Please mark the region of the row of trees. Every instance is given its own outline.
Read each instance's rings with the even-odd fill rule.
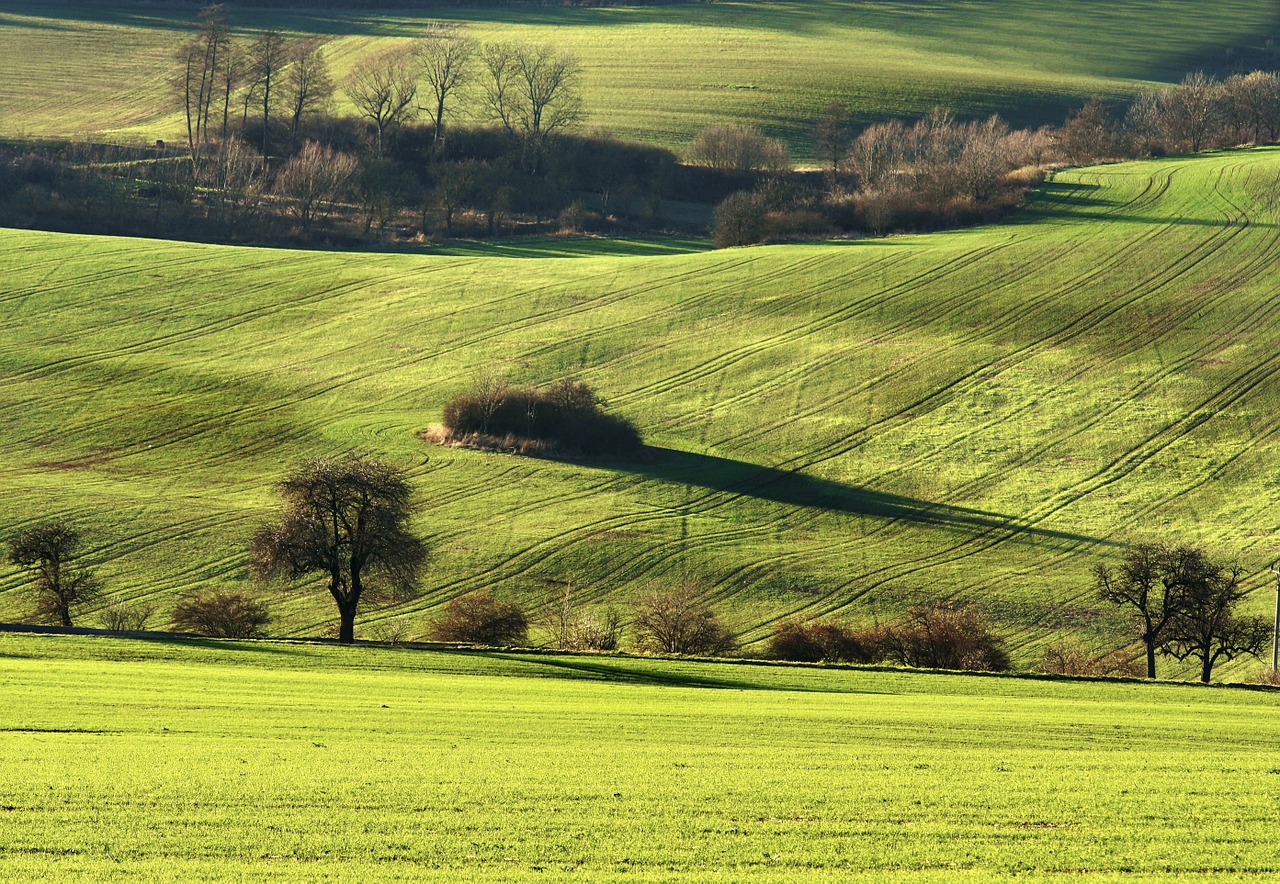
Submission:
[[[406,475],[383,461],[356,456],[306,461],[277,486],[284,502],[281,516],[256,530],[251,547],[251,570],[261,581],[294,581],[320,574],[339,612],[339,641],[354,642],[356,613],[363,598],[406,599],[416,588],[427,557],[427,545],[407,527],[417,508]],[[1132,545],[1118,567],[1100,564],[1094,574],[1100,599],[1132,611],[1140,624],[1148,677],[1155,678],[1157,654],[1198,661],[1201,680],[1208,684],[1217,661],[1258,654],[1271,634],[1267,620],[1235,611],[1244,594],[1241,569],[1216,562],[1198,548],[1143,542]],[[963,605],[937,603],[910,607],[904,620],[896,625],[857,628],[835,621],[787,621],[777,625],[767,647],[769,656],[786,660],[866,663],[888,661],[915,667],[996,671],[1010,668],[1002,641],[976,611]],[[9,561],[30,571],[38,616],[72,626],[72,609],[96,600],[103,586],[91,570],[71,564],[82,544],[82,534],[60,521],[26,528],[10,541]],[[697,585],[687,581],[675,587],[650,592],[634,604],[631,623],[637,650],[670,654],[722,655],[736,650],[733,633],[701,598]],[[522,608],[485,590],[451,600],[431,634],[438,640],[493,645],[527,644],[529,620]],[[176,628],[220,636],[258,636],[271,618],[263,603],[241,593],[215,590],[186,594],[172,616]],[[616,650],[621,644],[622,620],[617,611],[579,611],[570,585],[552,609],[545,625],[560,649]],[[1127,662],[1111,654],[1099,659],[1060,642],[1047,650],[1042,669],[1073,674],[1128,673]],[[113,606],[107,609],[109,626],[140,629],[147,615]]]
[[[582,69],[574,56],[553,46],[505,42],[479,43],[454,24],[433,23],[412,43],[389,47],[359,62],[340,86],[373,133],[373,154],[382,159],[390,132],[423,114],[431,120],[433,143],[444,142],[447,118],[466,116],[497,125],[526,146],[526,160],[537,163],[538,147],[545,138],[580,121],[582,112],[579,84]],[[248,42],[234,36],[225,8],[219,3],[200,10],[198,32],[180,48],[175,83],[185,113],[188,154],[197,171],[213,144],[226,144],[233,131],[234,111],[239,109],[241,131],[247,129],[252,108],[260,135],[261,157],[269,156],[273,122],[286,128],[296,140],[305,122],[326,112],[337,88],[318,37],[292,39],[275,29],[265,29]]]

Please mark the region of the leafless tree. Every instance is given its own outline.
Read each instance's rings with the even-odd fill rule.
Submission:
[[[1211,560],[1201,551],[1184,549],[1173,578],[1177,580],[1180,588],[1180,602],[1162,644],[1164,651],[1179,660],[1193,658],[1199,661],[1201,682],[1208,684],[1215,663],[1220,659],[1231,660],[1240,656],[1257,655],[1270,637],[1271,624],[1263,617],[1238,615],[1234,609],[1246,594],[1239,582],[1243,572],[1239,567],[1228,567]]]
[[[700,131],[689,147],[687,157],[692,163],[735,173],[767,172],[774,173],[790,170],[790,158],[784,145],[778,140],[769,138],[754,127],[743,124],[713,124]]]
[[[641,598],[635,605],[633,625],[639,647],[645,651],[675,654],[718,655],[732,652],[737,647],[732,633],[723,625],[714,611],[701,601],[697,588],[692,582],[684,581],[678,586],[657,590]]]
[[[1175,149],[1196,152],[1213,144],[1215,135],[1221,130],[1222,112],[1217,81],[1202,72],[1186,75],[1178,86],[1167,90],[1160,95],[1162,133],[1168,145]]]
[[[828,187],[834,187],[840,178],[851,146],[852,134],[847,107],[837,101],[826,106],[814,129],[814,145],[815,155],[821,162],[828,180]]]
[[[1079,109],[1070,115],[1058,133],[1058,142],[1062,151],[1070,162],[1079,164],[1120,155],[1119,139],[1114,120],[1107,105],[1097,98],[1092,98]]]
[[[380,460],[352,455],[306,461],[277,486],[285,501],[282,519],[262,526],[253,537],[251,561],[254,574],[261,579],[279,576],[292,580],[312,574],[323,575],[340,615],[339,641],[354,642],[354,623],[358,605],[367,588],[402,595],[415,589],[426,558],[426,545],[409,531],[409,523],[416,509],[408,479],[400,470]]]
[[[549,44],[495,43],[485,45],[480,54],[486,73],[484,80],[484,103],[490,118],[499,122],[510,134],[533,141],[577,123],[582,119],[583,112],[580,94],[581,67],[576,57]]]
[[[314,38],[297,41],[291,48],[291,62],[285,71],[284,88],[290,113],[290,132],[296,138],[303,119],[308,115],[323,110],[334,94],[334,86],[320,41]]]
[[[1119,566],[1114,569],[1102,562],[1094,570],[1096,588],[1100,598],[1118,606],[1132,608],[1142,628],[1141,639],[1146,649],[1147,678],[1156,678],[1156,652],[1165,640],[1166,632],[1181,606],[1183,588],[1177,577],[1178,564],[1175,557],[1186,557],[1187,550],[1176,551],[1163,544],[1140,542],[1131,546]]]
[[[198,172],[205,146],[209,140],[208,125],[211,108],[221,75],[226,65],[224,57],[230,40],[228,21],[221,3],[203,7],[199,14],[200,22],[198,33],[179,48],[178,56],[181,67],[178,84],[182,99],[186,125],[188,149],[193,171]]]
[[[433,142],[438,143],[443,139],[445,131],[445,116],[447,105],[469,82],[473,73],[473,63],[478,50],[476,41],[462,33],[456,25],[440,22],[430,24],[416,46],[415,51],[427,89],[429,102],[421,108],[428,113],[434,125]]]
[[[276,176],[274,188],[276,193],[288,199],[290,211],[299,219],[304,233],[308,233],[316,219],[324,217],[349,186],[358,169],[358,162],[350,155],[313,141],[307,140],[299,152],[285,163]]]
[[[18,533],[10,542],[9,563],[28,569],[34,580],[32,588],[37,601],[37,616],[56,620],[64,627],[72,626],[71,610],[73,606],[89,601],[100,593],[102,585],[90,569],[74,568],[68,562],[76,556],[83,539],[82,534],[66,522],[53,521],[34,526]]]
[[[376,135],[376,156],[382,158],[385,138],[388,130],[411,119],[416,112],[417,70],[412,47],[394,47],[386,50],[354,66],[344,90],[361,115],[373,124]]]
[[[269,29],[260,33],[250,48],[247,65],[252,86],[251,92],[260,98],[262,114],[262,130],[261,153],[264,159],[268,156],[270,123],[272,106],[272,93],[290,59],[290,52],[288,42],[282,33],[274,29]]]

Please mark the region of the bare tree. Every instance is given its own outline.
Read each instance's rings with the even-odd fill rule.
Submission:
[[[1160,95],[1162,132],[1168,145],[1176,149],[1197,152],[1213,143],[1215,134],[1220,131],[1222,119],[1222,109],[1219,99],[1219,85],[1215,79],[1201,72],[1186,75],[1178,86],[1167,90]]]
[[[277,85],[283,70],[289,64],[290,52],[287,40],[282,33],[274,29],[268,29],[259,34],[249,50],[247,66],[252,86],[250,92],[260,98],[262,113],[262,130],[261,153],[264,159],[268,156],[270,121],[272,106],[272,91]]]
[[[1236,615],[1234,608],[1246,595],[1239,582],[1243,570],[1213,562],[1202,551],[1185,549],[1175,577],[1180,587],[1180,603],[1162,644],[1162,650],[1179,660],[1194,658],[1200,662],[1200,680],[1208,684],[1215,663],[1220,659],[1231,660],[1239,656],[1257,655],[1270,637],[1271,624],[1263,617]]]
[[[91,600],[101,592],[101,584],[90,569],[73,569],[68,562],[75,557],[83,539],[80,532],[65,522],[53,521],[34,526],[19,533],[10,542],[9,563],[28,569],[34,580],[32,588],[37,600],[37,617],[55,619],[64,627],[72,626],[71,607]]]
[[[512,135],[536,142],[544,136],[581,122],[583,112],[580,94],[581,67],[576,57],[549,44],[496,43],[483,46],[481,57],[487,75],[484,82],[484,103],[490,118],[496,120]]]
[[[834,187],[839,179],[851,146],[852,134],[847,107],[838,101],[833,101],[824,108],[822,115],[815,125],[813,138],[815,155],[823,164],[829,187]]]
[[[687,155],[690,162],[711,168],[743,174],[754,172],[783,172],[790,169],[790,158],[782,142],[768,137],[754,127],[743,124],[713,124],[700,131],[689,147]]]
[[[416,111],[417,73],[412,47],[399,47],[386,50],[354,66],[344,90],[361,115],[374,125],[376,136],[376,157],[382,158],[385,138],[388,130],[411,119]]]
[[[340,614],[339,641],[354,642],[354,623],[358,605],[367,588],[403,595],[415,589],[426,558],[426,545],[409,531],[408,523],[416,509],[407,477],[398,469],[380,460],[350,455],[305,461],[277,486],[285,502],[281,520],[262,526],[253,537],[251,560],[253,573],[260,579],[282,576],[292,580],[312,574],[323,574]]]
[[[1117,131],[1108,106],[1095,96],[1068,117],[1058,134],[1058,141],[1062,151],[1072,163],[1083,163],[1103,158],[1113,157],[1119,155],[1119,141]]]
[[[296,138],[301,124],[305,116],[323,110],[333,96],[334,86],[320,41],[314,38],[299,41],[291,47],[291,62],[285,72],[284,87],[290,113],[290,132]]]
[[[468,84],[472,75],[472,67],[478,48],[475,40],[461,33],[456,25],[440,22],[429,23],[424,35],[417,43],[415,51],[422,73],[422,78],[429,91],[429,103],[421,108],[430,116],[434,127],[433,142],[438,143],[443,139],[445,130],[444,121],[447,103]]]
[[[307,140],[299,152],[285,163],[276,177],[274,192],[289,199],[290,211],[299,219],[304,233],[308,233],[314,221],[327,215],[334,202],[342,196],[358,170],[358,162],[350,155],[313,141]]]
[[[208,125],[211,108],[225,62],[223,57],[230,40],[228,20],[221,3],[203,7],[199,14],[200,22],[198,33],[179,48],[178,57],[182,67],[178,82],[182,98],[186,125],[188,149],[193,169],[197,172],[209,137]]]
[[[662,653],[710,655],[731,653],[736,646],[732,633],[721,623],[716,613],[701,601],[695,585],[687,581],[675,587],[653,591],[635,604],[633,626],[640,650]]]
[[[1176,576],[1178,566],[1173,558],[1179,553],[1162,544],[1140,542],[1132,545],[1121,564],[1114,570],[1103,562],[1094,569],[1096,588],[1101,599],[1116,605],[1133,609],[1142,627],[1141,638],[1146,648],[1147,678],[1156,678],[1156,651],[1164,642],[1166,631],[1181,606],[1182,587]]]

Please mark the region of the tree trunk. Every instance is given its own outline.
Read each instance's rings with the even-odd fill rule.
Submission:
[[[1202,660],[1201,680],[1205,684],[1210,684],[1211,671],[1213,664],[1212,658],[1207,654]]]
[[[1156,679],[1156,666],[1155,647],[1154,642],[1148,642],[1146,646],[1147,666],[1147,677],[1151,679]]]
[[[59,612],[62,626],[68,628],[73,626],[68,606],[64,603],[59,605]]]
[[[339,641],[343,643],[354,643],[354,631],[355,609],[354,605],[350,607],[344,606],[340,608],[340,622]]]

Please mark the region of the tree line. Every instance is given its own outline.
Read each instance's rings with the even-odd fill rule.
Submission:
[[[297,466],[276,486],[282,502],[278,515],[256,528],[249,549],[250,571],[261,587],[320,579],[338,610],[337,640],[354,642],[356,617],[362,601],[403,601],[417,593],[430,548],[409,526],[422,507],[405,472],[377,458],[350,455],[308,460]],[[1218,661],[1259,654],[1271,634],[1271,623],[1236,610],[1244,597],[1241,567],[1222,564],[1197,547],[1144,542],[1132,543],[1118,567],[1099,563],[1094,572],[1097,598],[1133,615],[1145,653],[1147,678],[1155,679],[1157,654],[1198,663],[1200,680],[1207,684]],[[1002,639],[975,607],[946,601],[910,606],[900,622],[866,627],[831,619],[779,622],[767,642],[766,657],[801,662],[856,663],[888,662],[913,667],[990,671],[1008,670],[1012,664]],[[104,587],[92,569],[76,563],[84,535],[66,521],[54,520],[19,531],[8,543],[10,562],[28,571],[36,618],[73,626],[72,611],[93,605]],[[643,593],[630,608],[634,648],[640,652],[721,657],[738,651],[736,634],[705,601],[698,581],[687,579]],[[496,646],[528,646],[530,618],[521,604],[483,589],[450,600],[428,634],[437,641]],[[176,630],[223,637],[262,636],[272,617],[265,602],[243,591],[208,589],[185,593],[177,602],[170,621]],[[615,651],[621,647],[625,621],[617,608],[582,610],[569,582],[560,598],[546,608],[543,625],[553,647],[565,650]],[[1040,670],[1072,675],[1137,674],[1122,649],[1094,654],[1063,640],[1046,648]],[[114,631],[143,630],[152,609],[115,603],[102,609],[102,623]],[[403,641],[403,632],[387,632],[386,640]]]
[[[699,231],[700,224],[664,212],[665,200],[706,204],[717,245],[933,229],[993,220],[1017,207],[1051,166],[1273,141],[1280,136],[1280,91],[1275,74],[1257,71],[1220,80],[1194,73],[1177,86],[1142,94],[1125,109],[1092,100],[1056,128],[1014,129],[997,117],[968,122],[940,109],[916,121],[891,120],[856,128],[846,107],[833,102],[814,124],[811,147],[819,169],[796,172],[785,144],[746,124],[714,123],[700,131],[682,153],[620,140],[600,130],[583,130],[582,67],[573,55],[551,44],[479,41],[462,26],[435,22],[416,37],[367,56],[340,79],[330,69],[322,39],[266,30],[247,37],[236,32],[223,6],[202,9],[195,32],[174,57],[171,94],[185,121],[182,145],[0,144],[0,223],[72,231],[150,235],[235,242],[355,244],[367,240],[633,229]],[[335,114],[337,97],[344,95],[354,114]]]

